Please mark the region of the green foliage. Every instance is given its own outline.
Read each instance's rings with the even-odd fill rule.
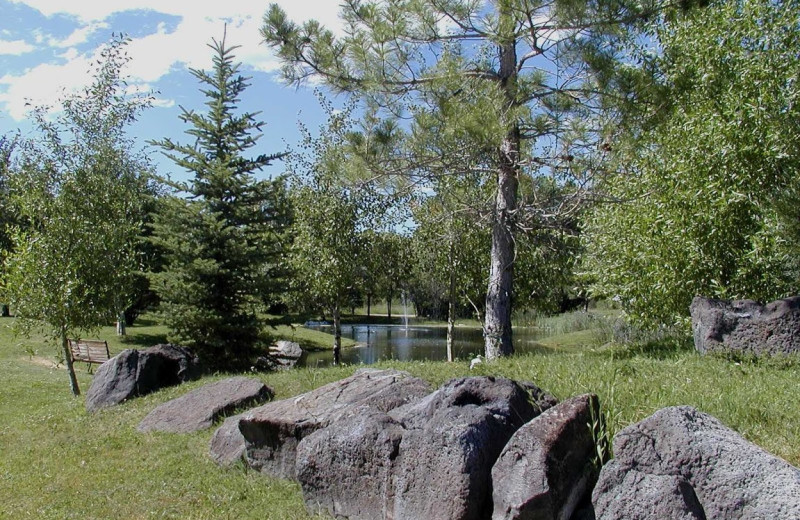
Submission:
[[[348,139],[353,123],[350,117],[350,108],[336,112],[328,102],[321,102],[328,115],[328,121],[316,137],[303,127],[304,139],[301,151],[290,154],[288,165],[292,183],[290,193],[294,210],[294,220],[292,230],[293,242],[290,260],[293,275],[292,288],[296,306],[303,308],[320,307],[331,312],[347,307],[348,295],[358,284],[365,261],[364,232],[369,223],[370,196],[351,181],[359,173],[352,170],[358,166],[349,150]]]
[[[769,300],[797,292],[797,215],[790,208],[796,207],[800,122],[797,82],[800,71],[799,11],[795,2],[760,0],[724,0],[679,17],[654,31],[664,52],[643,66],[655,69],[662,87],[671,97],[638,133],[618,141],[617,160],[627,173],[599,187],[619,202],[600,206],[589,221],[587,234],[591,268],[598,281],[594,290],[609,297],[618,296],[633,318],[651,324],[685,323],[691,298],[698,294],[711,297]]]
[[[12,233],[13,251],[6,257],[4,287],[5,294],[18,319],[16,323],[25,333],[43,326],[50,337],[61,340],[62,348],[66,349],[66,338],[93,329],[113,319],[130,304],[134,274],[139,268],[137,237],[141,229],[149,166],[143,156],[132,149],[132,143],[125,133],[126,128],[149,102],[147,97],[126,97],[120,70],[127,61],[124,51],[126,40],[120,36],[105,46],[96,65],[93,83],[82,92],[65,98],[57,115],[52,119],[45,107],[33,111],[33,120],[40,138],[25,142],[9,179],[11,195],[19,220]],[[73,393],[79,393],[68,358]]]
[[[447,317],[451,276],[455,289],[454,304],[459,314],[475,315],[473,304],[482,309],[486,288],[485,265],[489,256],[490,241],[489,228],[475,224],[480,221],[479,212],[486,194],[486,188],[474,182],[470,185],[465,177],[441,178],[438,196],[427,197],[413,208],[414,219],[417,224],[412,236],[414,249],[412,295],[418,309],[424,316],[442,319]]]
[[[244,156],[245,152],[256,144],[262,124],[253,113],[236,114],[239,97],[248,86],[247,79],[238,74],[239,65],[234,62],[233,47],[227,47],[224,39],[220,42],[213,40],[213,72],[191,71],[204,87],[207,113],[183,109],[180,119],[191,127],[185,132],[194,139],[191,145],[177,144],[168,139],[155,142],[174,163],[195,175],[188,185],[169,183],[177,192],[175,196],[164,198],[153,225],[153,243],[164,253],[165,269],[151,274],[152,286],[160,298],[162,310],[172,338],[195,348],[206,362],[213,366],[226,367],[247,365],[254,349],[263,338],[258,311],[276,290],[276,277],[282,245],[280,241],[287,218],[282,181],[256,180],[252,174],[282,155],[261,155],[251,159]]]
[[[424,186],[440,197],[442,178],[480,174],[480,184],[493,187],[488,211],[481,216],[492,230],[486,298],[487,357],[511,353],[510,315],[512,307],[517,256],[515,249],[525,230],[548,230],[563,224],[562,216],[575,213],[584,194],[603,170],[598,167],[595,145],[601,137],[590,115],[599,105],[596,85],[582,58],[584,43],[616,34],[668,3],[660,0],[579,2],[574,0],[541,1],[405,0],[384,2],[376,1],[345,2],[340,13],[346,30],[340,38],[314,20],[299,24],[292,22],[277,4],[270,5],[261,31],[266,43],[274,48],[283,65],[283,77],[289,83],[299,84],[315,76],[335,91],[359,94],[394,118],[400,116],[412,121],[408,147],[381,169],[412,190]],[[551,205],[555,199],[533,195],[520,205],[520,178],[548,177],[574,195]],[[547,265],[546,254],[537,249],[534,264]],[[541,235],[530,242],[538,245]]]
[[[17,220],[15,212],[10,199],[9,184],[9,177],[11,173],[14,153],[19,144],[19,135],[14,136],[0,136],[0,251],[3,255],[11,251],[12,242],[9,232],[9,227],[15,224]]]
[[[413,266],[411,238],[407,235],[391,230],[371,235],[371,242],[366,249],[371,258],[366,260],[377,276],[378,296],[386,299],[389,306],[386,311],[391,314],[392,299],[399,300],[403,294],[408,294],[410,290],[411,272]]]

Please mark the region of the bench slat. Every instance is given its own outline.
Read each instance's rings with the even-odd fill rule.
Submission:
[[[103,363],[110,359],[110,353],[108,347],[107,342],[103,340],[76,340],[68,339],[69,347],[74,361],[81,361],[89,363]]]

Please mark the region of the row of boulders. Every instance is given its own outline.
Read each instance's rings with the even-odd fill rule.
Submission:
[[[533,384],[492,377],[458,378],[433,391],[426,382],[400,371],[364,369],[349,377],[293,398],[268,403],[226,420],[211,439],[211,456],[222,465],[240,461],[266,474],[299,481],[308,508],[341,518],[448,519],[532,519],[619,520],[632,518],[735,519],[800,518],[800,470],[760,449],[712,417],[689,407],[669,407],[621,431],[614,439],[614,459],[601,468],[597,450],[600,411],[596,395],[577,396],[560,403]],[[126,351],[100,367],[87,396],[87,409],[92,411],[199,375],[197,360],[189,350],[167,344],[139,351]],[[214,421],[240,407],[258,405],[272,398],[272,391],[256,379],[235,377],[200,387],[151,411],[138,426],[140,431],[188,432],[210,427]],[[727,336],[739,326],[726,326]]]
[[[714,418],[689,407],[669,407],[620,432],[614,440],[615,458],[600,470],[596,452],[597,397],[585,394],[559,403],[533,385],[501,378],[477,377],[456,379],[431,392],[426,383],[403,372],[363,370],[353,376],[290,399],[268,403],[225,421],[212,437],[211,454],[221,465],[241,460],[266,474],[299,481],[308,508],[341,518],[388,519],[601,519],[800,518],[800,470],[752,445]]]
[[[226,421],[212,438],[211,454],[218,462],[231,462],[242,456],[249,466],[274,476],[297,479],[301,484],[307,505],[311,510],[325,509],[335,516],[356,518],[483,518],[492,513],[492,467],[509,439],[526,423],[554,404],[555,400],[533,385],[500,378],[480,377],[455,379],[433,392],[425,381],[394,370],[381,371],[365,369],[352,376],[291,399],[269,403]]]
[[[725,300],[704,298],[698,296],[691,302],[690,311],[695,348],[701,353],[741,354],[758,356],[791,354],[800,352],[800,296],[777,300],[764,305],[752,300]]]

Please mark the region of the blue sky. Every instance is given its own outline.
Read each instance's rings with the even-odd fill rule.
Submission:
[[[87,71],[98,48],[115,33],[123,32],[132,39],[128,49],[131,60],[126,73],[133,87],[157,92],[155,105],[144,113],[131,131],[142,147],[147,139],[171,138],[180,142],[188,142],[183,133],[186,128],[178,119],[179,107],[202,109],[203,98],[198,90],[199,84],[188,71],[189,67],[210,69],[212,52],[206,45],[213,37],[219,39],[227,22],[228,43],[242,46],[236,52],[237,59],[243,63],[242,73],[252,77],[252,85],[244,94],[241,107],[249,111],[262,111],[261,118],[267,123],[257,153],[277,152],[295,144],[299,138],[297,121],[302,120],[314,131],[323,120],[312,89],[288,87],[281,84],[276,73],[278,64],[268,47],[260,43],[259,26],[270,1],[227,0],[223,2],[200,0],[31,0],[0,0],[0,135],[19,129],[25,134],[30,129],[26,115],[30,105],[53,105],[64,92],[80,88],[91,79]],[[277,0],[295,21],[314,18],[337,31],[338,0]],[[152,156],[160,173],[182,178],[187,177],[154,151]],[[282,166],[278,164],[268,170],[268,174],[282,172]]]

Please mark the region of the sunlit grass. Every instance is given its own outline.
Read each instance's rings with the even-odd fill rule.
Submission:
[[[242,468],[220,469],[211,462],[206,452],[213,430],[184,435],[136,432],[136,425],[155,406],[227,374],[218,374],[139,398],[94,415],[85,413],[83,398],[71,398],[65,371],[48,362],[55,348],[44,344],[41,337],[28,340],[12,337],[5,326],[11,320],[0,320],[0,416],[4,417],[0,427],[0,518],[87,519],[126,518],[173,518],[206,519],[229,518],[308,519],[297,484],[270,478]],[[613,432],[642,419],[666,405],[692,405],[715,416],[753,442],[796,465],[800,464],[800,401],[795,397],[800,368],[798,358],[740,361],[698,355],[686,340],[665,340],[632,346],[578,346],[484,363],[471,372],[467,362],[386,362],[377,366],[404,369],[437,385],[453,377],[479,374],[504,376],[533,382],[561,399],[587,392],[598,393]],[[253,375],[275,389],[277,398],[287,398],[352,374],[359,367],[349,366]],[[127,341],[115,337],[111,328],[99,332],[112,344],[112,354],[143,337],[156,338],[162,329],[156,323],[145,321],[130,329]],[[82,389],[87,390],[92,376],[80,365],[77,373]]]

